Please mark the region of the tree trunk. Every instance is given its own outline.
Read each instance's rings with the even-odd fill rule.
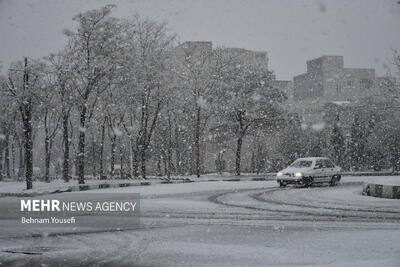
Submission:
[[[3,159],[3,150],[2,141],[0,141],[0,181],[3,181],[3,167],[2,163]]]
[[[251,160],[251,172],[254,173],[255,173],[256,167],[256,158],[254,150],[254,148],[252,149]]]
[[[176,169],[177,167],[176,172],[179,174],[183,174],[182,169],[181,154],[178,148],[176,150],[175,148],[176,164]]]
[[[201,112],[201,108],[197,106],[196,126],[195,129],[195,158],[196,162],[195,169],[195,173],[198,178],[200,177],[200,134]]]
[[[12,162],[11,175],[14,176],[15,176],[15,139],[13,139],[13,141],[11,145]]]
[[[241,136],[239,136],[237,140],[236,160],[235,171],[236,169],[236,175],[239,176],[240,176],[241,168],[241,152],[243,137]]]
[[[86,117],[86,113],[87,109],[84,105],[80,114],[80,126],[79,133],[78,154],[78,158],[77,156],[78,164],[78,178],[79,184],[85,184],[84,173],[85,175],[85,165],[84,167],[85,161],[85,139],[86,131],[85,127]]]
[[[111,172],[111,178],[114,178],[115,164],[115,157],[116,141],[116,137],[115,135],[111,137],[111,164],[110,168]]]
[[[123,160],[123,149],[121,144],[120,146],[120,178],[122,179],[126,178],[124,176],[123,165],[124,161]]]
[[[135,151],[132,153],[134,153],[132,165],[133,165],[133,174],[135,178],[138,178],[139,176],[139,162],[138,157],[137,159],[139,153],[137,152],[139,151]]]
[[[9,136],[10,137],[9,133],[7,133],[5,139],[5,146],[6,144],[5,151],[5,163],[6,175],[9,179],[11,175],[10,168],[10,154],[9,150],[10,140]]]
[[[44,115],[44,121],[45,139],[45,182],[49,183],[50,181],[50,144],[49,131],[47,125],[48,114],[48,110],[46,108],[46,111]]]
[[[18,178],[22,178],[24,174],[25,166],[25,161],[23,152],[24,148],[24,146],[20,141],[19,146],[19,163]]]
[[[103,162],[104,154],[104,150],[105,132],[105,122],[104,122],[101,127],[101,135],[100,152],[100,158],[99,171],[100,179],[103,179],[104,177],[104,167]]]
[[[141,166],[142,178],[145,179],[146,179],[146,158],[145,149],[142,148],[141,151]]]
[[[178,127],[175,127],[175,139],[176,145],[175,145],[176,165],[176,170],[178,174],[182,174],[182,169],[181,154],[179,142],[180,141],[178,137],[179,135]]]
[[[32,189],[33,164],[33,155],[32,150],[33,146],[32,135],[32,99],[27,99],[21,104],[20,109],[22,119],[23,123],[24,132],[25,162],[25,172],[26,184],[27,190]],[[24,73],[23,82],[24,90],[28,90],[29,84],[29,75],[27,69],[27,58],[24,58]]]
[[[94,179],[96,176],[96,162],[95,157],[96,159],[96,153],[95,144],[94,133],[92,136],[92,174]]]
[[[70,160],[69,151],[70,147],[69,134],[68,129],[69,115],[68,113],[64,113],[63,116],[63,135],[64,149],[63,168],[63,179],[65,182],[69,182],[69,166]]]
[[[130,135],[129,137],[129,152],[130,158],[129,156],[130,162],[129,161],[130,165],[130,178],[133,178],[134,177],[133,162],[133,154],[132,139]]]
[[[24,124],[24,133],[25,139],[24,143],[25,147],[25,170],[26,186],[27,190],[32,189],[33,166],[33,155],[32,150],[33,146],[32,137],[31,113],[30,109],[27,105],[31,105],[29,103],[23,106],[23,108],[22,107],[24,114],[25,112],[23,126]]]
[[[157,162],[157,174],[155,175],[160,176],[162,176],[161,163],[161,159],[162,161],[161,157],[158,157]]]
[[[171,119],[169,115],[168,120],[168,142],[167,159],[167,167],[168,165],[167,172],[167,176],[169,180],[171,176],[172,156],[172,128]]]
[[[167,175],[168,179],[170,179],[172,170],[172,150],[170,149],[168,150],[167,163],[167,167],[168,165],[167,171]]]
[[[50,141],[48,136],[46,136],[45,139],[45,182],[49,183],[50,181]]]
[[[167,160],[168,162],[167,158],[162,158],[163,163],[164,167],[164,175],[168,175],[168,165]],[[161,172],[161,176],[163,175]],[[161,160],[160,163],[161,165]]]

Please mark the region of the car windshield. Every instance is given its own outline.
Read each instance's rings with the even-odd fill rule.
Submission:
[[[304,160],[298,160],[296,161],[289,166],[291,167],[311,167],[312,163],[312,161]]]

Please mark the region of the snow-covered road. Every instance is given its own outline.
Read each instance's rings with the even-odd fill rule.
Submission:
[[[32,237],[33,232],[11,232],[6,229],[0,229],[0,265],[56,264],[79,265],[101,265],[114,264],[132,266],[234,266],[298,265],[339,266],[400,266],[400,204],[399,200],[374,198],[361,195],[361,181],[379,179],[400,179],[400,177],[343,177],[341,186],[334,187],[292,188],[278,188],[275,182],[256,181],[240,182],[208,182],[170,185],[162,184],[146,187],[138,187],[98,190],[98,192],[141,193],[141,227],[137,229],[107,232],[87,233],[66,233],[66,229],[47,231],[40,230],[43,235]],[[73,199],[90,193],[64,193],[59,196]],[[0,199],[0,206],[4,203],[5,199]]]

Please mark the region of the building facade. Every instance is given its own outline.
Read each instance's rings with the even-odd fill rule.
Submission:
[[[318,58],[307,61],[307,72],[294,77],[294,100],[305,100],[309,99],[329,101],[353,101],[379,94],[376,86],[379,79],[377,79],[374,69],[364,68],[344,68],[343,56],[323,56]]]
[[[293,78],[293,92],[292,111],[299,113],[305,121],[310,123],[322,120],[325,112],[325,104],[330,102],[343,103],[359,103],[375,101],[381,101],[384,96],[382,92],[384,86],[393,86],[395,82],[394,78],[388,77],[380,77],[376,76],[375,69],[369,68],[345,68],[344,63],[343,56],[321,56],[321,57],[307,61],[307,69],[306,73],[298,75]]]
[[[351,170],[351,166],[344,166],[350,162],[349,145],[352,133],[352,127],[358,127],[358,122],[363,122],[361,128],[365,126],[368,131],[372,130],[372,125],[385,120],[399,110],[393,108],[394,104],[391,95],[394,91],[398,91],[396,81],[393,77],[380,77],[376,75],[375,69],[369,68],[345,68],[342,56],[321,56],[321,57],[307,61],[307,72],[293,77],[293,97],[292,101],[288,103],[291,111],[298,114],[301,122],[305,129],[317,129],[318,133],[314,134],[323,136],[321,145],[323,155],[329,155],[330,151],[329,147],[329,143],[332,138],[333,129],[335,125],[340,125],[340,131],[344,138],[344,153],[342,161],[343,167]]]

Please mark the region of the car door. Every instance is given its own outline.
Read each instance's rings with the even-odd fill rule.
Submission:
[[[321,159],[319,159],[315,161],[314,170],[314,174],[313,174],[315,183],[316,182],[322,182],[324,178],[324,167],[323,160]]]
[[[329,159],[325,159],[327,160],[324,160],[324,182],[329,182],[334,174],[335,170],[335,166]]]

